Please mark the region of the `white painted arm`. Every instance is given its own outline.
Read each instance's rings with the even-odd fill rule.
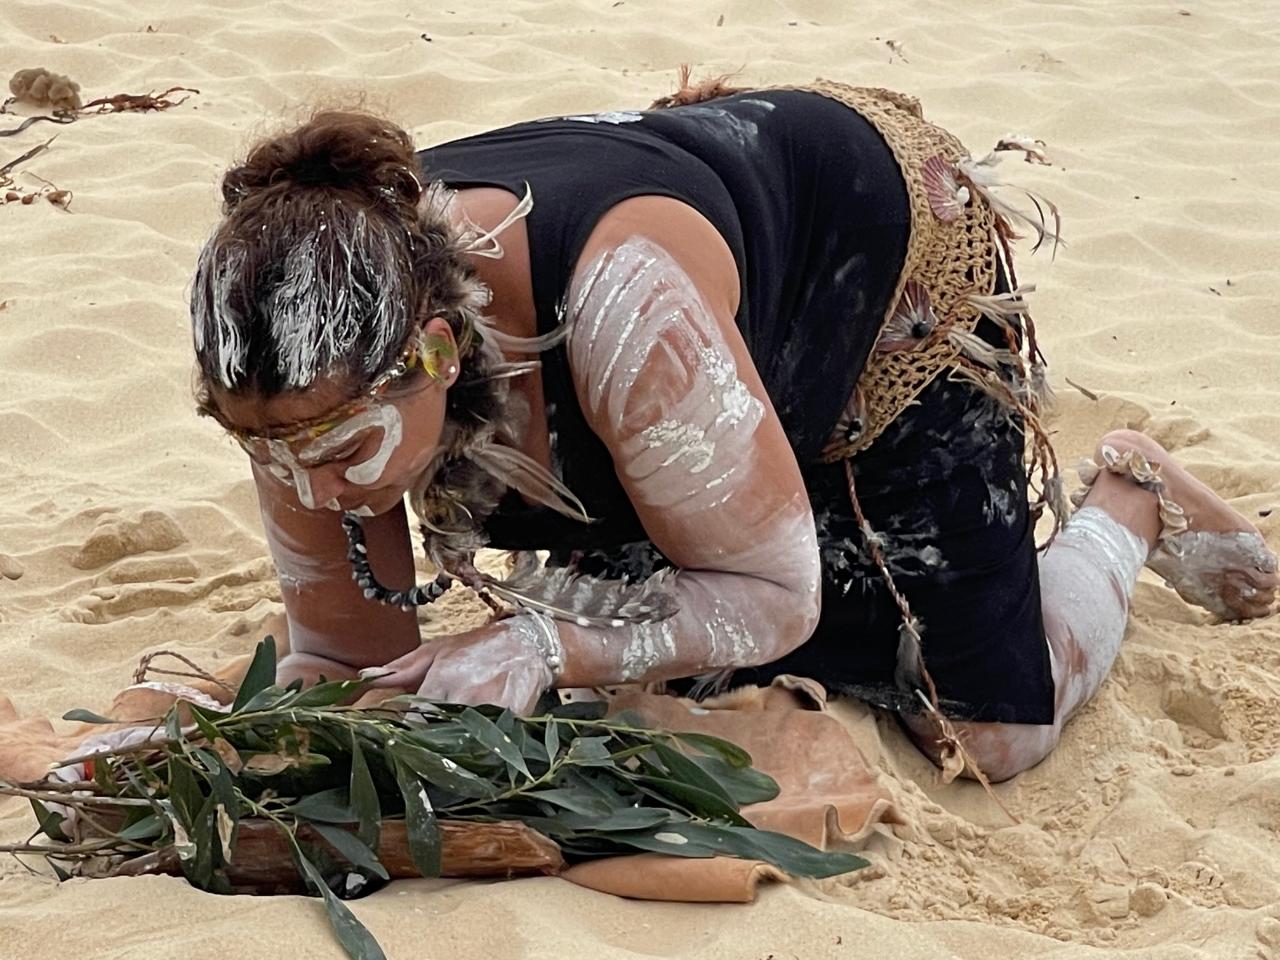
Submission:
[[[607,249],[575,277],[569,302],[575,326],[567,344],[576,390],[588,423],[610,449],[618,475],[652,541],[680,570],[673,582],[680,613],[662,623],[588,629],[565,623],[557,624],[566,651],[562,686],[591,686],[623,681],[653,681],[772,661],[805,642],[817,624],[820,601],[820,563],[812,514],[797,463],[726,304],[712,304],[680,262],[651,239],[637,235]]]

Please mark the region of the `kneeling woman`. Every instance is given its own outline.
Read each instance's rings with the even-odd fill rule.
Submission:
[[[1083,506],[1039,555],[1032,534],[1041,507],[1065,513],[1055,459],[1037,419],[1043,365],[1007,253],[1016,212],[994,194],[991,160],[975,161],[904,96],[837,85],[736,91],[717,83],[685,89],[645,111],[561,117],[512,126],[416,153],[402,130],[366,114],[328,113],[258,146],[223,178],[224,216],[201,253],[191,301],[203,405],[249,452],[288,616],[291,651],[283,675],[347,675],[386,666],[382,683],[414,687],[429,698],[530,708],[547,688],[684,680],[698,691],[794,672],[900,713],[930,750],[935,712],[949,716],[980,766],[999,779],[1034,764],[1051,750],[1067,717],[1095,693],[1117,655],[1138,570],[1150,563],[1188,599],[1232,620],[1265,615],[1274,599],[1276,560],[1255,530],[1141,434],[1104,436]],[[421,644],[416,611],[455,579],[475,588],[504,614],[485,627]],[[406,492],[441,577],[415,587]],[[512,576],[494,580],[472,565],[480,546],[521,551]]]

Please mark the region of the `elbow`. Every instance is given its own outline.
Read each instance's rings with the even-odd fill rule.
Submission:
[[[757,641],[749,657],[750,662],[742,662],[739,666],[758,666],[772,662],[790,653],[809,640],[818,627],[821,611],[821,594],[820,579],[816,572],[813,578],[801,577],[784,584],[775,582],[759,609],[758,624],[769,626],[764,638],[757,635]]]
[[[779,632],[779,645],[772,659],[776,659],[793,651],[808,641],[817,629],[821,613],[821,593],[820,582],[816,581],[788,589],[785,601],[787,610],[794,611],[793,615]]]

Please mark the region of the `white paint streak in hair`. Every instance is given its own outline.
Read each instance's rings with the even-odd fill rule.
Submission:
[[[377,374],[387,356],[406,338],[414,320],[413,283],[405,245],[395,225],[370,217],[364,209],[336,204],[316,214],[316,224],[299,234],[263,231],[246,239],[219,227],[201,251],[193,284],[191,303],[194,344],[205,368],[214,370],[222,387],[231,390],[241,386],[248,367],[249,332],[255,324],[266,323],[276,354],[276,371],[284,390],[304,389],[325,374],[341,370],[366,379]],[[267,245],[270,260],[279,265],[270,278],[249,275],[250,250]]]

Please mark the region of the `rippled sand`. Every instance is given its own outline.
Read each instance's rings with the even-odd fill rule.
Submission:
[[[640,106],[669,89],[681,61],[770,83],[822,76],[907,91],[979,153],[1010,132],[1047,139],[1052,168],[1006,161],[1007,173],[1056,199],[1065,213],[1068,247],[1020,260],[1021,280],[1039,285],[1035,303],[1060,400],[1056,440],[1068,463],[1111,426],[1148,430],[1256,522],[1276,547],[1280,530],[1280,167],[1280,33],[1272,0],[1186,5],[1145,2],[863,4],[753,0],[678,5],[645,0],[463,4],[223,2],[189,14],[160,1],[5,2],[0,12],[3,71],[40,65],[74,76],[89,97],[190,85],[202,92],[168,113],[107,116],[0,140],[0,165],[56,132],[53,147],[23,168],[75,193],[68,212],[44,202],[0,206],[0,546],[21,579],[0,579],[0,687],[23,713],[105,703],[144,652],[168,645],[209,663],[250,648],[279,604],[244,460],[214,426],[193,416],[184,295],[196,248],[215,217],[219,171],[251,138],[310,102],[364,96],[429,143],[528,117]],[[1140,585],[1132,626],[1115,673],[1048,763],[999,791],[1023,822],[1013,827],[973,785],[942,787],[893,727],[853,704],[838,707],[918,824],[914,835],[883,845],[874,870],[843,882],[772,887],[749,908],[621,902],[550,878],[497,884],[399,883],[353,906],[395,957],[598,957],[1086,957],[1201,958],[1280,957],[1280,625],[1275,618],[1245,626],[1213,625],[1153,579]],[[165,878],[54,884],[0,860],[0,956],[324,958],[340,956],[315,901],[215,898]],[[17,839],[32,829],[27,809],[0,803],[0,838]]]

